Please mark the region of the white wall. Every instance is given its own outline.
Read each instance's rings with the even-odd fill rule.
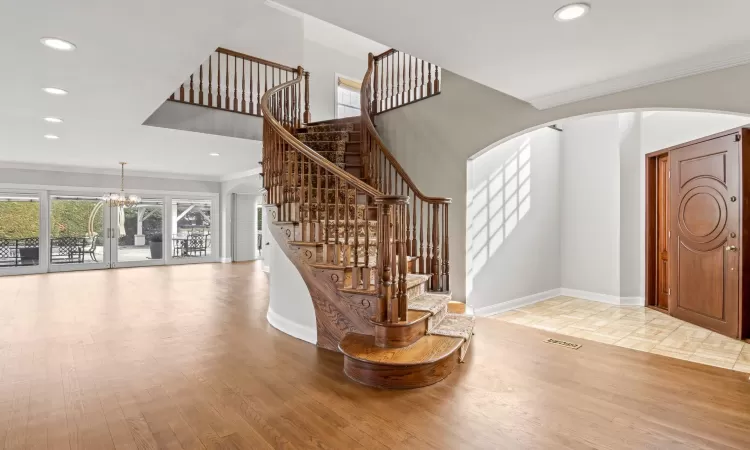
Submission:
[[[503,143],[468,163],[468,181],[469,185],[467,219],[469,225],[467,251],[467,303],[477,309],[557,288],[561,286],[560,253],[560,194],[559,185],[561,132],[544,128]]]
[[[231,180],[221,183],[220,204],[221,233],[220,250],[220,257],[222,262],[232,262],[233,238],[233,231],[234,227],[233,218],[233,208],[232,195],[235,193],[243,193],[255,195],[260,195],[261,183],[260,177],[258,174]]]
[[[701,112],[677,111],[655,111],[643,113],[642,149],[644,154],[662,149],[730,129],[745,125],[750,124],[750,117],[733,115]]]
[[[572,289],[619,296],[620,287],[619,260],[619,124],[617,115],[607,115],[565,122],[563,136],[561,199],[561,249],[562,287]]]
[[[367,54],[365,53],[359,58],[344,53],[340,51],[309,40],[304,40],[304,68],[311,73],[310,80],[310,107],[313,121],[321,121],[335,118],[336,85],[335,80],[337,74],[360,81],[362,80],[367,69]]]
[[[315,344],[317,340],[317,332],[314,307],[310,293],[302,277],[294,265],[280,248],[275,239],[270,235],[269,240],[271,245],[265,248],[271,253],[270,260],[270,277],[269,306],[267,316],[269,323],[279,330],[297,338]]]
[[[234,222],[232,228],[233,247],[232,258],[234,262],[249,261],[258,259],[257,241],[258,230],[257,232],[258,209],[257,207],[261,198],[259,194],[233,193],[233,205],[234,210],[233,215]]]

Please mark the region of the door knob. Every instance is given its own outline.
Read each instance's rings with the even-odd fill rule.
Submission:
[[[733,245],[730,245],[725,248],[726,251],[737,251],[737,247]]]

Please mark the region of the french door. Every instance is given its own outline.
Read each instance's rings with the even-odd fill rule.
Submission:
[[[111,206],[98,196],[85,195],[53,194],[49,200],[49,270],[55,272],[77,270],[102,269],[165,264],[164,222],[164,202],[162,198],[145,198],[136,205],[123,207]]]

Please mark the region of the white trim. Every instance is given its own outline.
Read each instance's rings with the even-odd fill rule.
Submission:
[[[232,263],[233,261],[231,257],[221,257],[219,260],[220,263]]]
[[[583,86],[531,98],[527,101],[538,109],[545,109],[607,95],[690,76],[733,67],[750,63],[750,51],[747,44],[741,43],[732,45],[673,63],[659,66],[622,76]]]
[[[84,194],[96,193],[100,197],[108,192],[120,192],[120,186],[104,187],[61,186],[51,185],[17,184],[13,183],[0,183],[0,190],[8,190],[29,192],[29,190],[38,191],[48,191],[60,194],[68,195],[72,192],[77,192]],[[142,189],[126,189],[128,193],[143,195],[170,195],[179,198],[192,197],[209,198],[218,200],[220,193],[216,192],[183,191],[148,190]]]
[[[270,7],[289,15],[294,17],[303,18],[305,14],[297,10],[281,4],[271,0],[267,0],[263,3]]]
[[[475,309],[475,315],[484,317],[498,314],[521,307],[533,304],[541,301],[550,299],[561,295],[561,289],[558,288],[511,300]]]
[[[270,273],[270,266],[264,264],[263,266],[262,264],[262,268],[263,272],[268,273]]]
[[[566,296],[604,303],[623,306],[644,306],[644,301],[643,297],[621,297],[612,295],[580,290],[565,288],[560,289],[562,296]]]
[[[317,342],[317,329],[310,327],[305,327],[282,316],[273,311],[271,307],[269,306],[267,314],[267,320],[273,327],[282,332],[296,338],[315,345]]]
[[[7,169],[32,170],[91,174],[100,175],[109,175],[120,176],[120,169],[90,167],[82,166],[73,166],[49,164],[20,163],[15,162],[0,161],[0,168]],[[197,174],[187,174],[166,172],[133,171],[128,169],[127,175],[133,177],[162,178],[196,181],[209,181],[218,182],[222,181],[223,176],[213,176]]]

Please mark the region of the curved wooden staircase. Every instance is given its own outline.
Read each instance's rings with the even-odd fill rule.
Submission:
[[[465,357],[473,332],[474,318],[462,304],[451,302],[448,242],[448,207],[451,199],[428,197],[421,193],[380,139],[372,121],[372,115],[381,101],[378,89],[385,85],[378,78],[378,58],[371,54],[361,93],[363,116],[350,119],[301,124],[303,72],[300,68],[295,79],[269,90],[261,100],[264,123],[263,171],[271,233],[301,274],[310,292],[315,307],[318,346],[345,354],[344,372],[351,378],[366,385],[388,388],[414,388],[432,384],[446,377]],[[402,101],[407,100],[405,83],[392,86],[389,95],[402,88]],[[394,57],[398,52],[388,51],[379,58]],[[310,100],[304,98],[306,111]]]

